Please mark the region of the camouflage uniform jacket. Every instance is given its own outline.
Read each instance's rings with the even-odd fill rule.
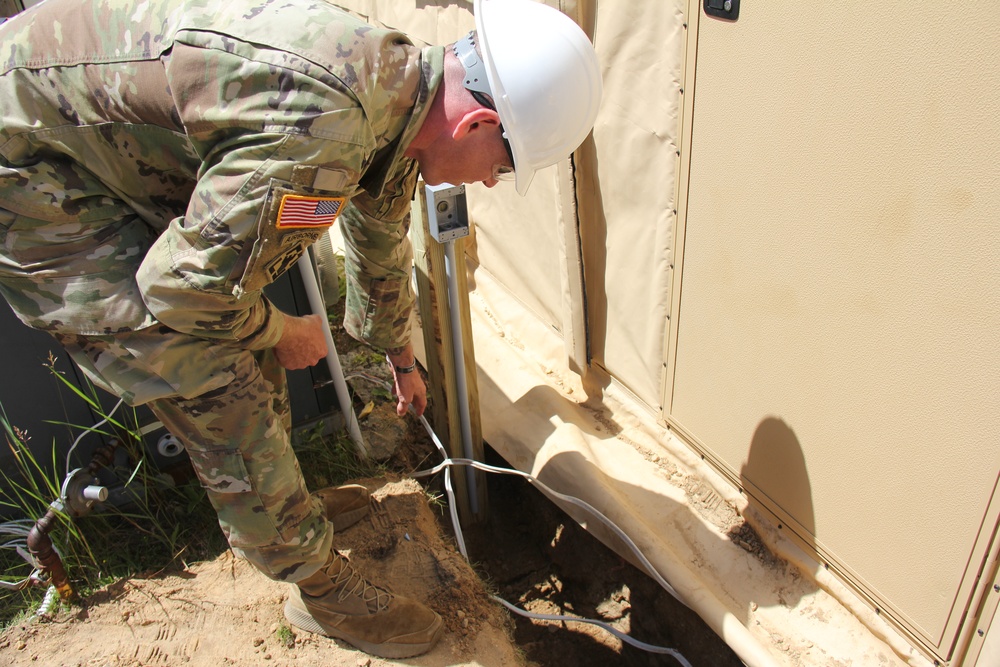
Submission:
[[[425,117],[443,71],[443,47],[416,48],[401,33],[376,29],[319,0],[47,0],[0,26],[0,291],[26,324],[47,331],[93,335],[138,330],[160,323],[176,331],[252,350],[274,346],[282,332],[282,321],[260,290],[292,265],[351,201],[354,205],[342,217],[348,256],[348,327],[352,334],[384,348],[406,343],[413,297],[408,276],[412,252],[406,238],[409,208],[417,177],[416,164],[402,155]]]

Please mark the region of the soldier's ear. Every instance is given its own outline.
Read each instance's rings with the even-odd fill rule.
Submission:
[[[467,112],[460,117],[455,124],[452,131],[452,139],[459,141],[471,135],[484,127],[499,126],[500,120],[497,112],[489,109],[480,107]]]

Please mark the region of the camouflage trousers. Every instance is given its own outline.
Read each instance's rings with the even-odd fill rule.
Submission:
[[[144,402],[169,431],[183,443],[200,482],[206,490],[231,547],[270,578],[292,583],[312,575],[324,564],[332,546],[333,529],[326,520],[321,503],[308,492],[290,442],[291,416],[285,373],[270,350],[251,352],[227,347],[160,328],[108,336],[54,335],[93,383],[136,402]],[[168,369],[181,367],[194,374],[190,356],[208,352],[213,360],[225,359],[225,367],[216,374],[232,380],[189,399],[174,392],[179,385],[192,392],[191,378],[170,378]],[[186,355],[186,362],[156,364],[156,373],[150,371],[150,359],[137,357],[138,350],[156,349],[155,359],[171,359],[172,352]],[[137,397],[125,389],[129,387],[143,387]]]

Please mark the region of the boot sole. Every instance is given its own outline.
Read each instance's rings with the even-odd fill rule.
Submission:
[[[340,633],[334,628],[327,628],[321,625],[305,610],[301,609],[294,605],[289,599],[284,605],[284,613],[287,620],[300,629],[317,634],[341,640],[370,655],[388,659],[402,659],[417,656],[427,652],[435,645],[443,631],[443,621],[438,616],[430,639],[426,642],[417,644],[387,642],[380,644],[374,644]]]
[[[366,505],[357,509],[336,515],[331,521],[335,532],[340,532],[355,524],[369,513],[369,507]]]

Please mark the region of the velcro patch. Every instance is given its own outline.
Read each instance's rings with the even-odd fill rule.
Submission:
[[[347,197],[320,197],[285,194],[282,198],[275,226],[279,229],[328,227],[334,223],[346,203]]]

